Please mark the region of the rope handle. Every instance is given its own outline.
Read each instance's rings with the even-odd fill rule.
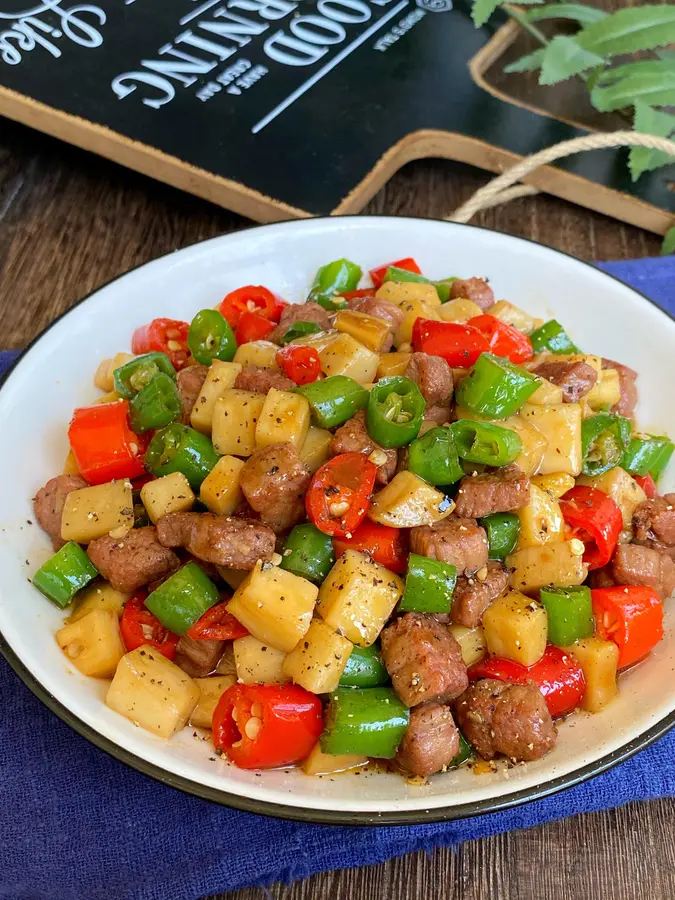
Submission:
[[[542,166],[576,153],[592,150],[628,146],[636,146],[661,151],[675,157],[675,141],[668,139],[626,130],[582,136],[553,145],[523,159],[479,189],[449,217],[448,221],[466,223],[478,212],[517,198],[540,193],[537,189],[529,185],[516,183]]]

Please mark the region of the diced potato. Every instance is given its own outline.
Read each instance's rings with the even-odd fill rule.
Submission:
[[[276,355],[279,349],[278,345],[270,341],[262,340],[248,342],[241,345],[237,348],[233,361],[244,366],[254,366],[271,369],[277,371],[280,369],[276,360]]]
[[[441,305],[437,290],[433,285],[421,282],[398,282],[390,281],[382,284],[375,294],[378,299],[385,299],[402,309],[411,302],[421,302],[431,307],[437,307]]]
[[[521,439],[522,448],[520,453],[514,462],[526,475],[531,476],[538,471],[547,448],[547,441],[543,434],[534,427],[516,415],[503,420],[495,421],[499,426],[507,428],[517,433]],[[455,415],[457,419],[468,419],[474,421],[492,421],[461,407],[457,406]]]
[[[122,395],[121,395],[114,391],[106,393],[99,397],[94,401],[93,405],[98,405],[117,402],[123,399]]]
[[[630,474],[618,466],[599,476],[580,476],[577,480],[578,484],[596,488],[609,496],[617,505],[622,512],[623,524],[624,529],[632,530],[632,519],[635,508],[647,499],[646,494]]]
[[[106,705],[137,725],[162,738],[169,738],[185,726],[200,698],[200,690],[197,684],[181,669],[151,646],[144,645],[124,655],[120,661],[106,697]]]
[[[581,433],[582,423],[581,406],[576,403],[568,403],[557,406],[538,406],[527,403],[520,409],[519,414],[523,421],[535,427],[546,438],[548,445],[539,468],[538,474],[566,473],[575,476],[581,474],[582,462]]]
[[[381,352],[391,332],[391,324],[387,321],[358,311],[348,310],[342,310],[337,313],[335,321],[336,330],[350,335],[369,349],[377,353]]]
[[[336,562],[321,586],[318,597],[317,612],[328,626],[359,646],[369,646],[373,644],[403,593],[404,583],[399,577],[366,555],[353,550],[347,550]]]
[[[205,434],[211,434],[213,414],[216,402],[225,392],[233,387],[237,377],[242,370],[241,364],[233,362],[226,362],[218,360],[213,360],[191,413],[190,424],[198,431]]]
[[[510,583],[515,590],[530,594],[537,594],[540,589],[548,584],[565,585],[581,585],[588,575],[588,567],[583,561],[584,544],[575,538],[571,540],[534,547],[530,547],[513,553],[506,558],[506,567],[511,570]]]
[[[617,671],[619,655],[619,648],[614,642],[602,640],[596,637],[588,637],[580,640],[564,649],[578,662],[584,674],[586,688],[581,707],[593,713],[597,713],[603,710],[618,693],[617,678]]]
[[[353,754],[336,755],[324,754],[318,741],[301,767],[306,775],[325,775],[344,771],[366,765],[369,757]]]
[[[308,346],[320,352],[329,346],[340,337],[340,333],[335,330],[328,330],[315,333],[294,339],[291,343],[294,345]]]
[[[72,450],[69,450],[68,454],[66,457],[63,467],[63,474],[80,474],[80,470]]]
[[[599,410],[603,408],[610,408],[620,401],[621,395],[620,379],[617,370],[613,369],[602,369],[599,374],[597,382],[585,397],[586,403],[594,410]]]
[[[125,479],[76,490],[67,495],[62,515],[61,528],[61,536],[64,541],[72,540],[81,543],[86,543],[112,532],[120,536],[133,527],[134,517],[131,481]]]
[[[488,651],[493,655],[511,660],[525,666],[532,666],[541,659],[546,648],[548,623],[546,610],[540,603],[517,591],[510,591],[491,604],[483,614],[483,625]]]
[[[408,528],[423,525],[431,525],[449,516],[456,504],[441,492],[408,470],[400,471],[381,491],[374,496],[368,515],[374,521],[380,524],[400,528]]]
[[[278,443],[289,442],[299,451],[304,443],[310,427],[311,412],[308,400],[302,395],[281,390],[272,387],[268,392],[256,426],[255,438],[257,449],[262,449],[270,445]]]
[[[189,722],[191,726],[210,730],[212,726],[213,713],[223,693],[230,687],[236,683],[236,677],[232,675],[220,675],[194,679],[200,691],[199,699],[191,715]]]
[[[569,474],[563,473],[553,473],[548,475],[536,475],[532,477],[532,483],[555,499],[559,499],[569,490],[575,486],[575,478]]]
[[[287,654],[249,635],[233,641],[233,647],[237,678],[241,682],[246,684],[257,683],[284,683],[291,680],[290,676],[285,673],[282,666]]]
[[[529,503],[515,511],[520,521],[520,531],[516,551],[531,547],[542,546],[546,544],[563,540],[564,520],[557,500],[531,482]]]
[[[403,375],[407,368],[412,355],[410,352],[404,352],[399,351],[381,354],[376,375],[377,379],[394,376]]]
[[[66,656],[83,675],[100,678],[111,678],[125,652],[120,632],[119,618],[116,612],[102,608],[91,611],[76,621],[65,625],[56,634],[57,643]]]
[[[460,646],[463,661],[466,666],[469,666],[476,662],[484,656],[487,651],[487,644],[484,631],[482,627],[468,628],[464,626],[452,625],[448,629],[458,642]]]
[[[117,617],[121,617],[125,603],[131,598],[131,593],[122,592],[115,589],[107,582],[98,580],[77,593],[73,610],[68,619],[68,623],[75,623],[93,611],[102,610],[115,613]]]
[[[134,359],[134,355],[124,352],[119,352],[111,359],[106,359],[101,362],[96,372],[94,379],[95,386],[107,393],[112,392],[114,387],[114,371],[126,363]]]
[[[243,497],[240,485],[240,474],[245,462],[234,456],[222,456],[201,485],[199,497],[200,501],[205,504],[209,511],[218,515],[230,516],[238,506]]]
[[[227,608],[248,630],[251,634],[263,643],[285,652],[290,652],[307,631],[310,625],[319,589],[307,580],[274,566],[257,561],[255,568],[236,591]]]
[[[190,510],[194,504],[195,496],[186,477],[182,473],[176,472],[148,482],[141,488],[141,500],[151,521],[155,523],[161,518],[173,512],[182,512]]]
[[[500,300],[487,310],[487,314],[491,315],[527,334],[529,334],[538,327],[537,321],[539,321],[518,307],[505,300]]]
[[[474,302],[466,298],[456,298],[441,305],[438,311],[440,318],[445,322],[466,323],[470,319],[483,314],[483,310]]]
[[[318,351],[322,370],[327,376],[344,375],[352,378],[362,384],[373,382],[375,378],[379,361],[379,356],[348,334],[342,334],[323,349]]]
[[[539,386],[535,392],[528,399],[528,403],[533,405],[552,406],[563,404],[563,392],[561,387],[550,382],[543,378],[539,378]]]
[[[227,389],[215,403],[212,421],[212,440],[215,451],[221,455],[250,456],[257,450],[256,440],[256,429],[265,401],[265,394],[233,389]]]
[[[329,459],[330,454],[329,450],[333,437],[330,431],[313,426],[310,426],[309,430],[299,453],[300,458],[308,470],[312,474]]]
[[[353,649],[353,644],[335,631],[320,619],[314,619],[305,635],[283,661],[283,672],[297,684],[315,694],[331,693],[337,689],[341,678]]]

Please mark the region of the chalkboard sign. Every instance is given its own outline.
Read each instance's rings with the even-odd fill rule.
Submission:
[[[493,38],[492,29],[475,30],[466,7],[448,0],[202,0],[0,0],[0,113],[261,221],[286,217],[358,211],[395,170],[410,159],[427,156],[455,158],[496,171],[545,146],[581,133],[575,127],[492,95],[471,75],[470,66]],[[623,152],[599,151],[571,159],[537,174],[531,182],[543,189],[655,231],[666,230],[673,199],[663,171],[644,176],[636,186],[630,182]]]

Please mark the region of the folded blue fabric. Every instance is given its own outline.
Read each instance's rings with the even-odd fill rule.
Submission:
[[[675,795],[675,731],[612,771],[558,795],[508,811],[455,822],[415,826],[361,829],[300,824],[233,811],[177,792],[127,768],[88,743],[55,717],[28,691],[4,661],[0,659],[0,756],[2,763],[0,806],[0,898],[14,900],[188,900],[245,886],[295,880],[320,871],[373,864],[410,851],[450,845],[575,814],[602,809],[632,801]],[[675,258],[603,264],[605,270],[634,285],[675,314]],[[15,354],[0,354],[0,372],[5,369]]]

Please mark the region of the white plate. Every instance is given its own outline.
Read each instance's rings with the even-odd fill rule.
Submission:
[[[52,638],[63,617],[26,580],[50,553],[48,539],[32,521],[31,497],[46,480],[60,471],[67,451],[66,428],[74,407],[94,401],[93,375],[100,360],[128,347],[133,329],[158,316],[189,320],[199,309],[214,306],[228,291],[245,284],[263,284],[291,301],[302,301],[317,267],[343,255],[368,268],[412,254],[429,277],[488,275],[498,298],[506,298],[539,317],[557,317],[582,347],[632,366],[640,372],[639,421],[643,427],[663,429],[675,436],[675,411],[668,388],[675,382],[675,323],[640,294],[589,265],[534,243],[472,227],[406,218],[362,217],[305,220],[260,227],[202,243],[145,265],[100,289],[52,325],[17,362],[0,391],[0,419],[6,439],[0,445],[0,468],[4,478],[0,552],[1,587],[0,649],[31,689],[74,728],[114,756],[167,783],[207,798],[254,811],[327,822],[409,822],[458,817],[500,808],[550,793],[604,770],[666,732],[675,721],[675,635],[672,605],[666,615],[666,636],[647,661],[621,677],[620,697],[598,716],[577,715],[562,725],[556,749],[542,760],[480,777],[465,769],[434,777],[426,787],[411,786],[394,774],[372,773],[308,779],[300,771],[281,770],[255,775],[213,758],[212,746],[187,729],[168,743],[152,736],[111,711],[103,704],[105,685],[74,672]],[[674,486],[671,470],[665,487]]]

